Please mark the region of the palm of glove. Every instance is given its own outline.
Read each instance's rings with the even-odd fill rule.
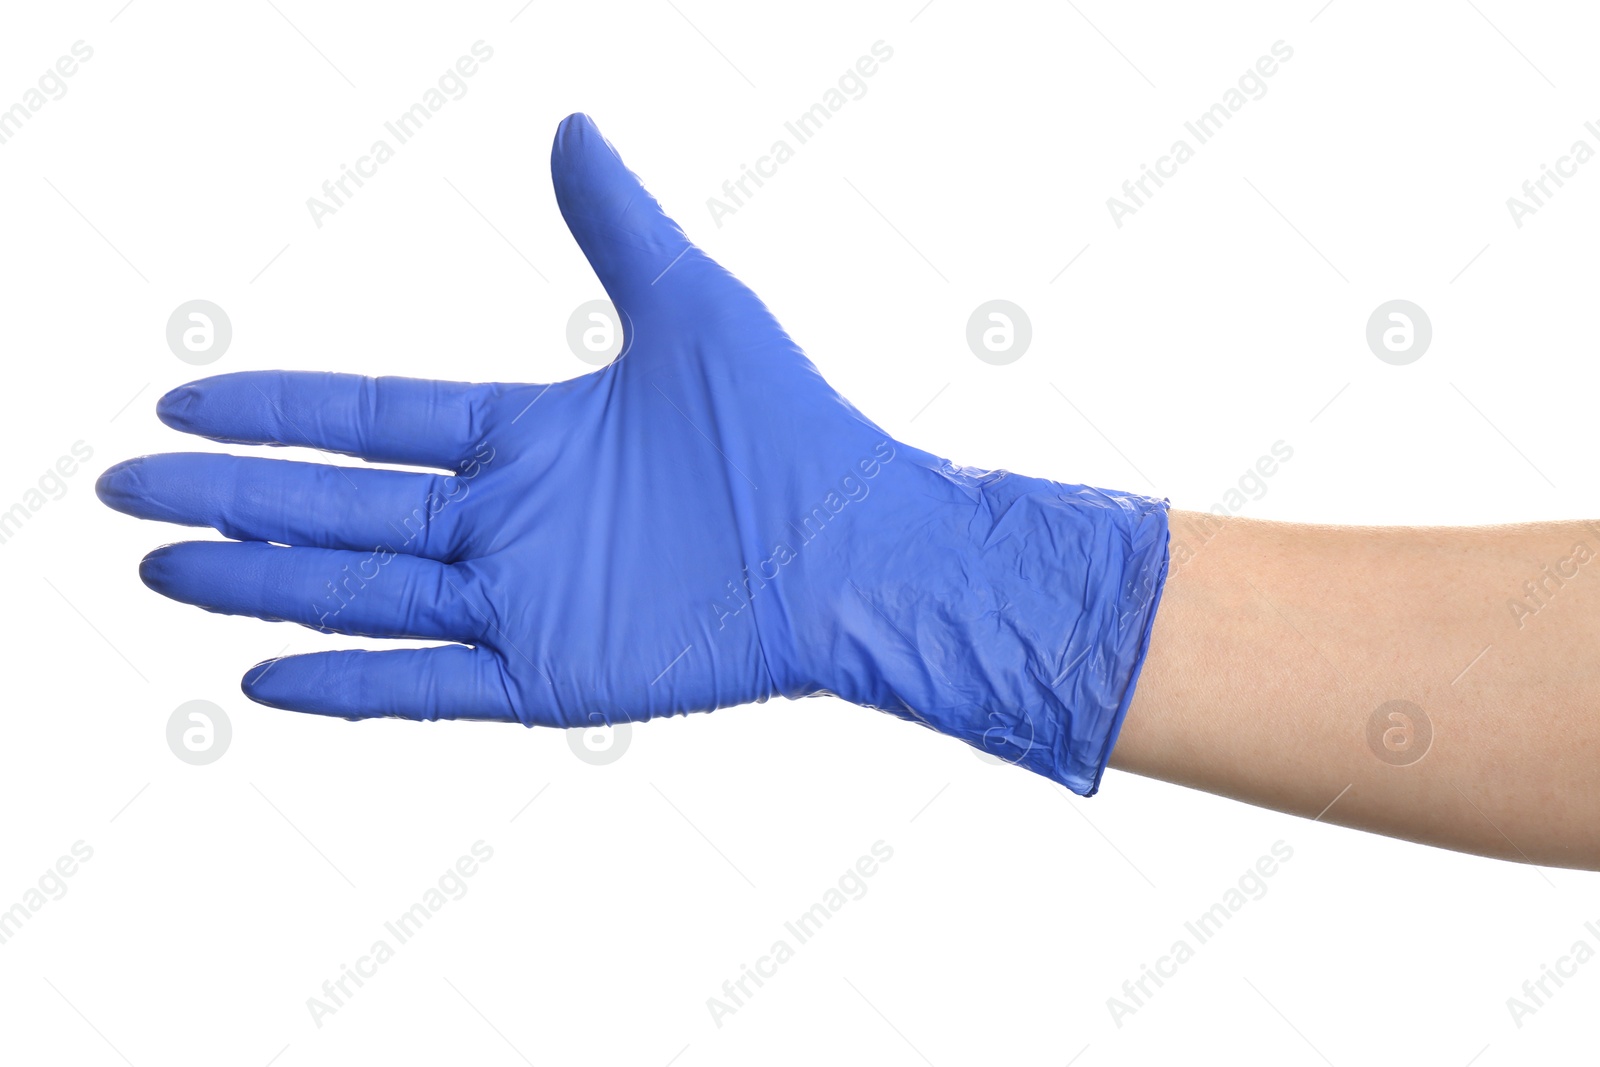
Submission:
[[[139,516],[215,528],[236,541],[173,544],[147,556],[140,574],[159,593],[220,612],[291,621],[334,632],[452,642],[436,648],[296,655],[256,666],[245,677],[246,693],[267,705],[350,717],[477,718],[566,726],[639,719],[827,690],[909,711],[868,684],[865,647],[896,633],[886,607],[909,591],[884,578],[913,565],[910,547],[931,507],[967,490],[936,472],[939,461],[893,442],[832,390],[751,292],[686,240],[584,116],[563,122],[552,157],[557,197],[569,225],[625,321],[625,352],[604,370],[554,385],[477,385],[314,373],[251,372],[210,378],[168,393],[157,411],[173,427],[224,442],[312,446],[376,461],[439,468],[439,475],[205,454],[147,456],[108,470],[97,489],[109,505]]]

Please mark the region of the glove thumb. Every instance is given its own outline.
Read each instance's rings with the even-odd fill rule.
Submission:
[[[551,160],[554,191],[565,221],[611,299],[620,308],[636,308],[648,300],[656,283],[693,245],[629,169],[589,117],[578,112],[563,119],[555,136]]]

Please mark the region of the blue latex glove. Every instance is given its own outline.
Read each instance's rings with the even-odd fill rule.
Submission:
[[[157,413],[171,427],[226,443],[309,446],[377,462],[438,468],[440,475],[196,453],[147,456],[111,467],[96,486],[104,503],[135,516],[215,529],[236,540],[168,544],[145,557],[139,573],[156,592],[212,611],[290,621],[336,633],[455,642],[425,649],[326,652],[275,659],[246,673],[244,693],[273,707],[345,717],[469,718],[577,728],[826,692],[920,722],[1090,795],[1096,790],[1144,656],[1168,560],[1165,501],[959,466],[896,441],[833,390],[757,297],[686,238],[584,115],[559,126],[551,163],[559,209],[627,326],[624,354],[604,369],[555,385],[458,383],[309,372],[247,372],[207,378],[168,393]]]

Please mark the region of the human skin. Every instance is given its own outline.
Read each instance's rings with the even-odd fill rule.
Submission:
[[[1142,675],[1110,761],[1113,767],[1306,817],[1460,851],[1547,866],[1600,870],[1600,566],[1591,559],[1600,537],[1589,523],[1561,522],[1466,528],[1325,526],[1280,523],[1176,511],[1171,511],[1173,557]],[[1369,721],[1380,706],[1397,699],[1417,705],[1432,728],[1431,745],[1385,760],[1369,740]]]

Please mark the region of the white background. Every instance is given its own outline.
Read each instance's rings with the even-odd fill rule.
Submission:
[[[1505,202],[1600,118],[1594,12],[1581,5],[1478,2],[1235,4],[814,3],[779,7],[712,0],[346,5],[101,0],[74,5],[6,5],[0,30],[0,107],[11,105],[79,39],[95,55],[0,151],[0,270],[7,377],[0,510],[12,506],[80,439],[94,457],[0,549],[7,647],[0,908],[11,906],[80,839],[94,854],[0,951],[1,1055],[10,1062],[307,1064],[355,1062],[1063,1064],[1226,1062],[1487,1064],[1592,1060],[1600,962],[1589,964],[1519,1029],[1505,1001],[1600,922],[1593,876],[1465,857],[1250,808],[1112,771],[1090,802],[902,721],[822,698],[641,725],[616,763],[586,764],[556,731],[304,717],[254,706],[238,693],[242,671],[269,655],[359,644],[168,602],[140,585],[137,561],[158,543],[206,534],[138,523],[97,504],[92,481],[111,462],[149,451],[216,448],[165,429],[152,413],[161,392],[204,373],[277,367],[541,382],[588,372],[564,343],[571,309],[602,294],[555,209],[547,153],[559,118],[586,110],[697,241],[755,288],[838,388],[898,437],[965,463],[1169,496],[1176,507],[1208,509],[1278,440],[1295,450],[1247,515],[1345,523],[1473,523],[1595,516],[1593,254],[1600,161],[1584,169],[1519,230]],[[1295,54],[1225,129],[1119,230],[1105,203],[1281,39]],[[468,888],[319,1028],[306,1003],[480,839],[495,850]],[[895,50],[867,87],[720,229],[704,204],[881,39]],[[495,57],[320,230],[304,205],[481,38]],[[1213,941],[1119,1028],[1106,1003],[1281,839],[1294,855]],[[894,858],[738,1012],[715,1025],[706,1005],[880,839]],[[1032,317],[1033,347],[1009,367],[980,363],[963,339],[969,312],[992,297],[1018,302]],[[1380,363],[1363,339],[1368,314],[1392,298],[1415,300],[1433,320],[1433,347],[1409,367]],[[168,314],[199,297],[231,315],[233,346],[206,371],[179,362],[164,342]],[[190,699],[214,700],[232,720],[232,747],[209,767],[180,763],[165,742],[168,716]],[[1509,615],[1482,619],[1484,645],[1508,633]]]

